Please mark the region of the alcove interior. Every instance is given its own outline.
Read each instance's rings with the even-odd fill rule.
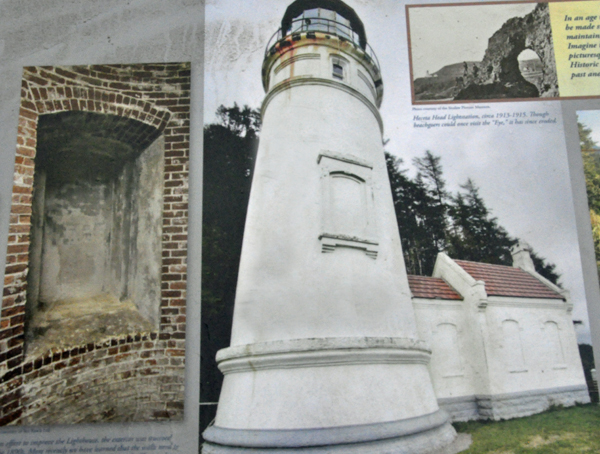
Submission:
[[[91,112],[72,111],[39,116],[33,190],[26,314],[26,354],[34,356],[55,347],[61,348],[95,342],[118,335],[152,331],[157,329],[160,320],[162,204],[164,164],[164,141],[159,130],[136,120],[118,116]]]

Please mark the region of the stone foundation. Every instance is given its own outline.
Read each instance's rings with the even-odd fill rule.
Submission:
[[[443,398],[438,399],[438,405],[450,415],[452,421],[467,421],[477,419],[479,416],[477,400],[475,396],[459,396],[461,397]]]
[[[373,454],[426,454],[448,445],[456,438],[456,432],[449,423],[447,415],[439,411],[430,415],[395,422],[341,427],[299,430],[247,431],[225,430],[210,426],[204,433],[205,442],[202,449],[202,454],[241,454],[251,452],[255,454],[324,453]],[[229,446],[213,443],[218,439],[222,443],[227,442]],[[270,447],[260,447],[261,443]]]
[[[583,404],[591,402],[586,385],[585,386],[565,387],[506,394],[491,396],[477,396],[480,417],[483,419],[491,419],[495,420],[508,419],[533,415],[545,411],[553,405],[564,406],[572,406],[579,402]]]
[[[493,396],[485,395],[465,396],[438,399],[438,405],[450,415],[452,421],[464,421],[482,419],[502,420],[528,416],[545,411],[553,405],[569,407],[578,404],[585,404],[591,402],[588,391],[586,386],[576,386],[572,387],[563,387],[497,395]]]

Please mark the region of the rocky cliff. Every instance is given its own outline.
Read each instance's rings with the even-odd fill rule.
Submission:
[[[509,19],[488,41],[488,46],[482,62],[469,69],[463,78],[462,88],[455,97],[456,100],[477,99],[507,98],[554,97],[558,96],[558,88],[548,3],[539,3],[533,11],[524,17],[517,17]],[[524,49],[532,49],[539,57],[542,64],[542,75],[537,86],[525,80],[521,73],[517,58]]]

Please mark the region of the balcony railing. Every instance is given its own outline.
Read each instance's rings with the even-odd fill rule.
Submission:
[[[343,40],[351,42],[364,51],[366,60],[375,65],[379,72],[380,66],[377,57],[372,49],[366,42],[364,47],[361,45],[359,35],[348,26],[342,23],[333,20],[322,18],[303,18],[292,21],[290,29],[286,33],[280,28],[269,40],[265,50],[265,57],[272,55],[275,51],[275,45],[286,37],[296,35],[305,32],[320,32],[336,36]]]

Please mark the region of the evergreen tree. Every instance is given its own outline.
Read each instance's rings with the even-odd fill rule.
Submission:
[[[499,225],[496,218],[492,217],[482,198],[479,194],[479,190],[470,178],[461,187],[466,193],[459,193],[454,197],[454,201],[449,210],[453,226],[453,232],[449,232],[449,252],[451,256],[465,260],[488,263],[511,265],[513,260],[509,249],[516,241],[510,238],[505,229]]]
[[[431,195],[421,177],[413,181],[405,175],[406,170],[399,170],[403,160],[394,157],[386,152],[386,159],[396,214],[407,272],[411,274],[424,275],[431,274],[439,250],[436,243],[435,234],[439,230],[433,219],[432,213],[436,214],[436,201]]]
[[[440,158],[428,151],[423,158],[416,158],[413,162],[418,171],[417,177],[413,180],[406,176],[406,170],[400,170],[402,160],[394,157],[386,152],[386,160],[407,271],[410,274],[431,275],[438,252],[445,252],[457,259],[507,265],[512,265],[511,247],[518,240],[511,237],[491,214],[473,181],[469,180],[462,187],[463,191],[453,196],[447,192]],[[531,255],[537,272],[557,285],[560,276],[555,270],[555,265],[550,263],[532,251]]]
[[[580,141],[580,147],[582,151],[586,151],[591,150],[597,147],[597,145],[591,137],[592,130],[584,125],[584,124],[578,121],[577,123]]]
[[[429,202],[422,207],[424,221],[426,221],[423,226],[426,231],[425,236],[428,242],[427,261],[432,263],[428,263],[427,268],[433,271],[433,266],[438,253],[446,249],[446,240],[448,225],[447,219],[448,205],[448,199],[449,195],[445,188],[447,184],[443,178],[443,172],[441,164],[441,157],[433,155],[428,149],[423,158],[415,158],[413,162],[418,171],[416,179],[417,184],[424,187],[427,192]]]
[[[551,263],[547,263],[545,258],[539,256],[533,249],[530,253],[535,269],[538,273],[556,285],[560,287],[559,281],[560,275],[555,271],[556,265]]]
[[[600,166],[597,145],[591,137],[592,130],[578,121],[578,126],[581,150],[584,167],[584,172],[586,184],[586,189],[589,207],[596,213],[600,213]]]
[[[228,108],[221,106],[217,111],[218,123],[207,125],[204,129],[203,228],[202,253],[202,288],[201,397],[203,401],[217,401],[219,396],[222,377],[216,366],[215,357],[217,351],[229,345],[235,293],[245,220],[260,126],[260,113],[246,106],[240,108],[236,104]],[[214,415],[204,416],[210,420]]]
[[[233,107],[226,107],[222,105],[217,109],[216,114],[220,121],[220,125],[225,127],[239,137],[245,137],[249,135],[253,138],[257,136],[261,126],[261,118],[260,111],[253,109],[246,105],[240,109],[236,102]]]
[[[583,162],[586,190],[590,212],[590,218],[598,271],[600,276],[600,160],[596,143],[591,137],[592,130],[580,122],[578,122],[578,126],[581,150]]]
[[[418,171],[417,178],[422,178],[435,199],[440,206],[445,206],[448,197],[448,193],[445,189],[446,184],[443,178],[443,172],[441,164],[441,157],[433,155],[429,150],[426,150],[424,158],[415,158],[413,162]]]

